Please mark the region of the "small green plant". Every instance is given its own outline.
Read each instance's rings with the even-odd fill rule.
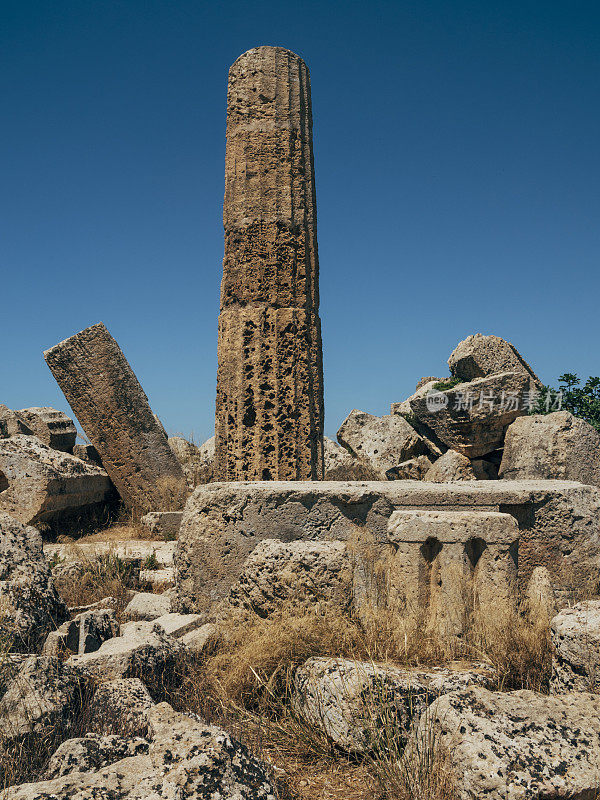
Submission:
[[[451,389],[463,382],[462,379],[456,377],[452,377],[447,379],[439,381],[433,385],[433,389],[437,391],[446,391]]]
[[[160,566],[154,550],[143,562],[141,568],[144,570],[159,570]]]
[[[584,385],[580,385],[581,381],[576,374],[566,373],[558,377],[559,389],[547,385],[543,386],[535,402],[530,409],[529,414],[547,414],[560,410],[565,410],[586,421],[600,432],[600,377],[589,377]]]

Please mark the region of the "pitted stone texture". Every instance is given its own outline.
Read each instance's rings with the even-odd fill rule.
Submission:
[[[187,490],[182,470],[169,445],[161,425],[156,421],[144,392],[120,348],[103,324],[99,323],[88,328],[47,350],[44,354],[46,361],[87,436],[100,455],[103,465],[126,504],[146,511],[161,510],[167,507],[181,507]]]
[[[560,411],[545,415],[532,415],[517,419],[507,429],[500,473],[502,477],[513,480],[536,479],[574,480],[586,484],[600,486],[600,434],[590,424],[566,411]]]
[[[312,658],[295,670],[292,694],[292,709],[299,717],[322,730],[336,745],[349,752],[360,753],[376,748],[383,734],[380,722],[382,718],[394,725],[401,742],[406,742],[413,720],[417,719],[430,703],[442,694],[475,685],[488,686],[493,684],[494,672],[492,668],[480,665],[458,670],[438,667],[427,670],[411,670],[344,659]]]
[[[62,623],[68,616],[67,608],[58,595],[52,583],[49,566],[43,554],[41,537],[37,529],[25,526],[7,514],[0,512],[0,636],[12,645],[13,649],[24,652],[30,652],[40,647],[48,632]]]
[[[504,693],[474,687],[441,696],[422,716],[418,727],[409,741],[406,758],[410,759],[429,742],[435,739],[448,755],[459,779],[457,783],[458,800],[537,800],[579,800],[596,797],[600,772],[600,697],[586,693],[569,693],[559,696],[547,696],[524,690]]]
[[[215,474],[218,480],[272,480],[323,479],[323,377],[318,288],[318,264],[309,69],[298,56],[280,47],[259,47],[241,55],[229,72],[224,214],[225,244],[219,325]]]
[[[89,706],[90,727],[95,732],[102,735],[113,734],[118,734],[130,736],[146,736],[148,727],[148,712],[155,705],[144,683],[137,678],[125,678],[101,682],[94,693]]]
[[[320,322],[314,311],[301,308],[273,308],[263,305],[225,308],[219,316],[219,353],[216,432],[216,476],[222,480],[285,480],[320,479],[323,475],[321,360]]]
[[[440,393],[446,400],[445,407],[431,408],[427,397],[417,397],[410,402],[412,411],[422,423],[426,425],[449,447],[470,458],[486,455],[502,446],[506,429],[516,418],[525,414],[526,392],[530,391],[530,379],[527,373],[505,372],[458,385]]]
[[[411,401],[421,397],[425,397],[429,391],[432,391],[436,383],[440,380],[436,378],[424,379],[418,384],[414,393],[404,401],[390,404],[390,413],[393,414],[410,417],[413,413],[410,405]]]
[[[4,745],[9,741],[16,741],[27,735],[38,735],[42,737],[52,734],[68,732],[75,719],[80,706],[81,693],[80,680],[77,672],[59,659],[39,656],[30,656],[21,666],[18,672],[10,682],[6,691],[0,702],[0,726]]]
[[[531,368],[512,344],[497,336],[477,333],[460,342],[450,356],[448,362],[452,375],[465,381],[469,381],[504,372],[518,372],[528,375],[531,380],[531,388],[540,387],[541,383]]]
[[[600,600],[590,600],[578,603],[574,607],[561,610],[551,621],[551,634],[553,650],[551,689],[552,693],[561,693],[567,691],[579,691],[600,692]]]
[[[424,479],[431,482],[441,483],[470,480],[476,480],[476,475],[471,463],[470,459],[454,450],[450,449],[433,464],[426,474]]]
[[[73,456],[53,449],[43,443],[35,436],[16,435],[11,438],[0,440],[0,508],[25,524],[50,521],[85,511],[107,500],[110,495],[110,480],[103,469],[84,462]]]
[[[471,481],[443,484],[414,481],[330,482],[248,482],[212,483],[197,488],[186,505],[175,553],[177,610],[189,612],[204,610],[206,602],[225,599],[231,586],[239,579],[243,563],[260,541],[276,536],[283,541],[347,541],[363,530],[375,539],[375,548],[386,554],[390,547],[387,535],[388,520],[395,508],[434,510],[498,511],[514,515],[519,525],[519,581],[524,590],[535,566],[547,566],[556,584],[572,586],[595,570],[600,556],[600,489],[571,482],[551,481]]]
[[[298,608],[302,605],[322,607],[324,612],[330,604],[342,608],[349,604],[352,575],[351,563],[344,542],[314,542],[300,541],[285,543],[276,539],[262,541],[253,551],[244,564],[239,580],[231,587],[228,602],[231,607],[248,611],[265,618],[286,606]]]
[[[50,780],[13,787],[10,791],[10,800],[109,800],[218,800],[276,800],[277,793],[270,781],[267,768],[247,751],[245,746],[233,739],[222,729],[205,725],[183,714],[176,713],[167,703],[161,703],[149,712],[150,733],[148,753],[126,758],[95,771],[75,772]]]
[[[365,462],[379,473],[379,479],[385,479],[387,471],[412,458],[429,452],[427,445],[411,425],[401,416],[393,414],[379,417],[355,409],[348,416],[339,429],[337,435],[338,441],[357,457]]]
[[[33,407],[22,409],[17,412],[34,434],[47,445],[54,449],[72,454],[77,435],[77,429],[72,419],[62,412],[50,407]]]
[[[120,760],[147,753],[149,748],[149,742],[139,737],[128,739],[112,735],[103,736],[89,732],[85,737],[67,740],[53,753],[46,770],[45,779],[52,779],[75,773],[86,773],[95,771]]]

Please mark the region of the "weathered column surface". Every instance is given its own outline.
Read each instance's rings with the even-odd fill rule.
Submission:
[[[144,510],[161,510],[182,505],[187,490],[182,470],[169,445],[164,431],[152,413],[148,399],[120,348],[103,324],[99,323],[90,327],[49,349],[43,354],[47,363],[87,436],[100,455],[103,465],[123,499],[128,505]]]
[[[229,71],[224,215],[225,245],[219,326],[216,420],[216,478],[222,480],[284,480],[323,479],[323,373],[319,307],[315,185],[312,146],[312,125],[309,71],[300,57],[280,47],[259,47],[242,54]]]

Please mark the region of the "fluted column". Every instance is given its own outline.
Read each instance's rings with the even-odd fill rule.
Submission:
[[[219,326],[216,426],[216,476],[222,480],[294,480],[323,478],[323,379],[318,286],[318,261],[309,69],[298,56],[280,47],[259,47],[242,54],[229,71],[224,215],[225,245]]]

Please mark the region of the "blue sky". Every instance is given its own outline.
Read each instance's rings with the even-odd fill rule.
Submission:
[[[69,409],[42,358],[43,350],[91,324],[102,320],[119,342],[168,431],[203,440],[212,434],[216,372],[216,329],[223,248],[222,215],[227,70],[239,54],[261,44],[282,45],[302,55],[311,69],[317,190],[326,399],[326,433],[331,436],[352,407],[380,415],[411,393],[421,375],[447,375],[446,359],[458,341],[473,332],[494,333],[511,340],[547,383],[566,371],[599,375],[600,220],[600,7],[594,2],[312,2],[206,2],[183,0],[61,0],[0,2],[0,51],[2,187],[0,194],[0,401],[15,409],[39,404]]]

